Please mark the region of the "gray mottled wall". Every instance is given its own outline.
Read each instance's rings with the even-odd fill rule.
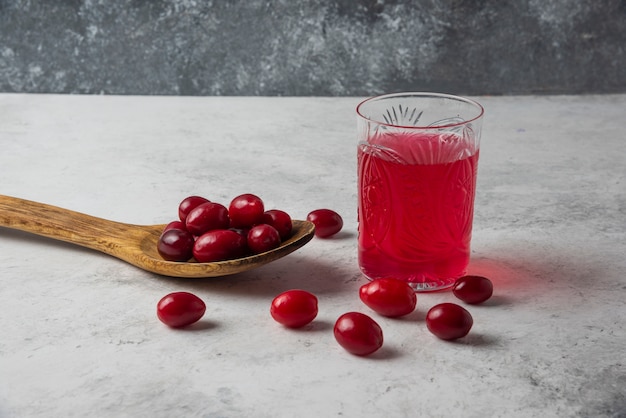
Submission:
[[[240,0],[0,0],[0,91],[15,92],[196,95],[367,95],[400,90],[423,90],[467,94],[584,93],[626,92],[626,0]]]

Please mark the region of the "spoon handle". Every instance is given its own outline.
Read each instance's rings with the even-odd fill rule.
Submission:
[[[12,197],[0,195],[0,226],[16,229],[94,249],[109,254],[117,253],[121,244],[128,239],[137,228],[130,225],[95,217],[50,205]]]

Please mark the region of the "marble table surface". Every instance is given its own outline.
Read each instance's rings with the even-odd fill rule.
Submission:
[[[268,207],[282,208],[300,220],[311,210],[328,206],[343,215],[344,230],[332,239],[316,239],[284,259],[239,275],[199,280],[169,278],[151,274],[102,253],[0,227],[0,417],[418,417],[622,417],[626,415],[626,304],[626,139],[624,127],[626,96],[477,97],[486,109],[479,173],[470,273],[489,276],[496,286],[493,298],[483,305],[467,307],[475,319],[470,335],[453,343],[439,340],[428,332],[424,320],[426,311],[438,302],[456,302],[451,292],[419,294],[417,311],[405,318],[392,320],[378,317],[358,300],[358,287],[365,283],[356,263],[356,124],[354,111],[358,98],[168,97],[26,95],[0,93],[0,194],[43,202],[108,219],[137,224],[165,223],[175,218],[179,200],[194,193],[222,203],[246,191],[260,195]],[[335,341],[331,330],[337,317],[348,310],[370,314],[384,329],[385,345],[366,359],[348,354]],[[268,306],[275,295],[290,288],[303,288],[318,295],[320,310],[316,321],[300,330],[286,330],[271,319]],[[171,291],[190,291],[207,302],[206,317],[187,330],[171,330],[156,319],[156,301]]]

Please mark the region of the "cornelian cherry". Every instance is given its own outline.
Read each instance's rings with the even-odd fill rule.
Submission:
[[[184,223],[189,212],[201,204],[209,202],[209,200],[203,197],[199,196],[189,196],[184,199],[180,202],[178,210],[179,218]]]
[[[272,209],[264,212],[262,219],[263,223],[273,226],[279,233],[281,240],[287,239],[291,234],[293,226],[291,218],[289,214],[281,210],[276,209]]]
[[[406,282],[392,278],[380,278],[372,281],[360,287],[359,292],[359,297],[366,305],[379,314],[388,317],[398,317],[406,315],[414,311],[417,301],[417,297],[415,291]]]
[[[247,237],[247,244],[249,249],[256,254],[272,250],[280,246],[281,242],[279,233],[275,228],[270,225],[264,224],[253,226],[249,231]]]
[[[340,316],[337,320],[334,326],[334,335],[336,340],[344,349],[353,354],[361,356],[365,356],[371,354],[379,349],[383,344],[383,333],[381,327],[373,319],[366,315],[358,312],[349,312]]]
[[[320,238],[327,238],[339,232],[343,226],[343,220],[339,214],[332,210],[328,209],[318,209],[311,212],[307,215],[307,220],[311,222],[315,225],[315,235]]]
[[[292,289],[284,292],[275,297],[271,303],[270,312],[273,319],[284,326],[292,328],[299,328],[311,322],[318,315],[318,301],[316,296],[309,292],[298,289]]]
[[[184,292],[173,292],[163,297],[157,304],[157,315],[160,321],[173,328],[178,328],[187,326],[196,322],[203,317],[206,310],[206,305],[201,299],[192,293]]]
[[[428,312],[426,318],[426,324],[429,331],[439,338],[445,340],[452,340],[463,337],[468,334],[473,324],[473,319],[470,313],[461,306],[451,303],[441,303],[431,308]]]
[[[186,227],[184,222],[180,221],[173,221],[167,224],[162,232],[164,233],[165,232],[172,229],[177,229],[181,230],[186,231]]]
[[[247,250],[245,240],[241,234],[231,230],[218,229],[209,231],[197,238],[193,247],[193,256],[199,262],[215,262],[238,258],[244,256]]]
[[[453,288],[453,294],[461,300],[469,304],[479,304],[489,299],[493,293],[493,284],[487,277],[467,275],[457,279]]]
[[[194,237],[188,231],[174,228],[164,231],[157,242],[157,249],[162,258],[169,261],[184,262],[189,260],[193,256]]]
[[[264,211],[264,203],[258,196],[251,194],[243,194],[234,198],[229,205],[228,211],[231,226],[235,228],[249,228],[256,224],[261,223]]]
[[[213,202],[207,202],[199,205],[190,211],[187,216],[185,222],[187,230],[197,237],[208,231],[218,229],[226,229],[229,227],[230,223],[228,211],[223,205]]]

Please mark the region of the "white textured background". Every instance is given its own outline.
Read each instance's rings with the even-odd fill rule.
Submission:
[[[626,96],[478,98],[486,107],[478,186],[471,272],[492,277],[496,294],[486,305],[469,307],[476,323],[469,336],[452,344],[435,339],[425,328],[425,312],[436,303],[456,300],[448,293],[418,295],[418,311],[401,320],[376,317],[358,300],[357,289],[364,282],[356,264],[356,98],[214,98],[0,95],[0,193],[53,204],[106,218],[133,223],[162,223],[174,218],[178,202],[187,194],[200,194],[221,202],[247,191],[259,194],[269,206],[283,208],[300,220],[317,207],[332,207],[344,216],[345,230],[332,240],[315,240],[286,258],[251,272],[219,279],[193,280],[171,279],[148,274],[108,256],[0,227],[0,417],[244,417],[381,417],[623,417],[626,411],[624,349],[625,343],[626,144],[621,127]],[[336,344],[331,331],[336,317],[352,309],[371,314],[384,329],[385,346],[369,359],[351,356]],[[284,330],[269,317],[270,301],[281,291],[296,287],[313,291],[321,301],[318,319],[300,331]],[[192,291],[207,302],[206,318],[188,330],[170,330],[157,320],[154,306],[167,293],[180,290]]]

